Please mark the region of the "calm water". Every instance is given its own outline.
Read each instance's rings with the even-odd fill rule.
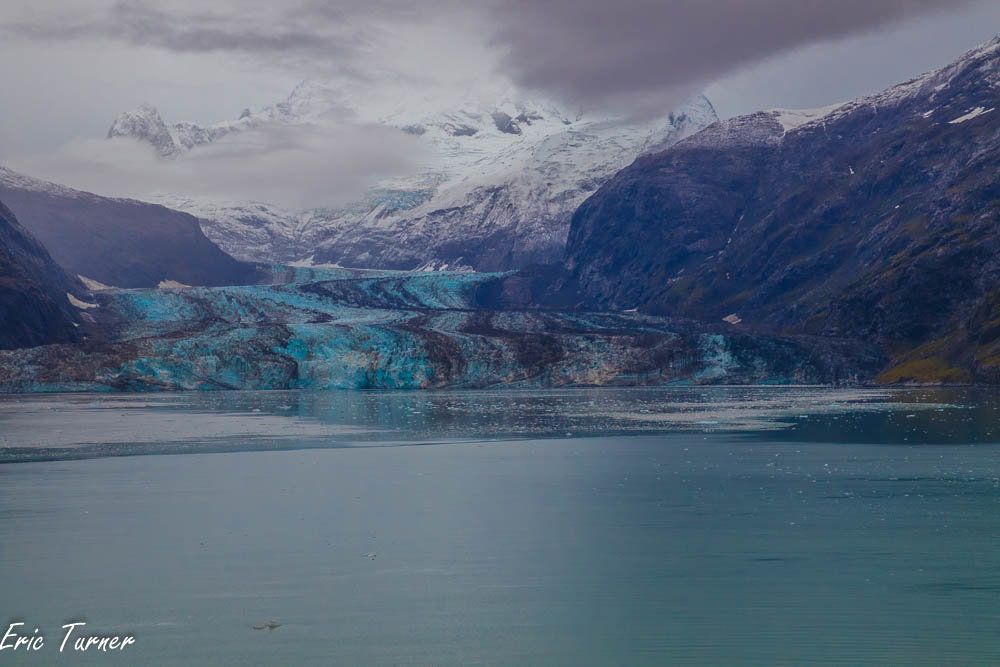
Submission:
[[[22,621],[46,636],[45,649],[33,655],[0,653],[0,663],[77,664],[81,655],[58,654],[62,623],[84,619],[93,633],[134,634],[137,643],[118,656],[88,656],[93,664],[804,664],[999,664],[1000,650],[1000,448],[1000,397],[994,392],[964,390],[891,392],[722,388],[382,394],[292,392],[0,398],[0,503],[0,622]],[[283,624],[273,631],[250,628],[271,618]]]

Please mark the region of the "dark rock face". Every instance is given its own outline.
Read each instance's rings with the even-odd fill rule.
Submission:
[[[567,248],[567,268],[595,302],[622,310],[663,300],[673,278],[689,272],[726,245],[729,236],[761,178],[760,165],[769,162],[780,138],[781,126],[772,118],[761,114],[718,123],[663,153],[641,157],[582,204],[573,217]]]
[[[501,111],[492,112],[492,118],[497,129],[502,132],[515,135],[520,135],[522,132],[517,122],[508,114]]]
[[[71,274],[82,275],[106,284],[122,287],[152,287],[166,279],[189,285],[222,285],[243,284],[255,279],[255,268],[230,257],[204,236],[195,217],[163,207],[132,200],[106,198],[37,180],[0,168],[0,198],[17,211],[22,224],[43,243],[55,260]]]
[[[73,321],[79,316],[68,300],[67,293],[83,294],[82,286],[72,280],[57,266],[43,246],[19,223],[10,210],[0,202],[0,349],[31,347],[51,343],[75,342],[79,338]]]
[[[787,112],[764,112],[719,123],[664,152],[637,160],[588,199],[573,216],[565,267],[590,308],[631,309],[717,321],[729,317],[739,327],[765,331],[851,337],[876,343],[894,359],[888,371],[904,363],[910,368],[880,376],[883,381],[996,381],[998,327],[994,306],[1000,281],[1000,126],[1000,43],[1000,39],[967,54],[954,64],[877,95],[848,104],[797,128]]]
[[[449,126],[446,131],[453,136],[474,136],[478,131],[478,129],[469,125],[461,124],[454,125]]]

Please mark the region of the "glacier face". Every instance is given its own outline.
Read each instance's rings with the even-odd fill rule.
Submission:
[[[399,269],[444,267],[501,270],[560,260],[573,210],[608,178],[642,154],[664,149],[718,120],[710,102],[702,96],[661,117],[642,121],[567,112],[546,101],[525,99],[509,90],[483,90],[455,99],[440,100],[414,91],[386,100],[316,82],[304,82],[282,103],[254,112],[244,111],[239,119],[204,127],[189,123],[165,124],[154,108],[145,106],[116,118],[109,136],[130,136],[152,143],[163,158],[182,159],[185,152],[234,133],[273,124],[324,124],[344,119],[390,126],[417,138],[426,151],[414,173],[377,184],[361,200],[349,205],[302,211],[288,210],[261,202],[224,202],[186,197],[181,193],[158,196],[157,202],[198,216],[206,235],[234,257],[254,261],[287,262],[310,260],[318,264]]]
[[[540,387],[684,383],[824,383],[855,380],[869,372],[868,362],[832,343],[782,338],[762,338],[685,322],[633,313],[598,313],[487,309],[478,305],[481,286],[499,277],[497,273],[405,272],[271,267],[270,285],[152,289],[102,289],[87,297],[97,304],[81,345],[60,344],[0,352],[0,392],[209,390],[226,389],[402,389],[509,386]]]

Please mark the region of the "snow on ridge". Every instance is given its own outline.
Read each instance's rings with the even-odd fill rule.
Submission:
[[[79,274],[77,276],[87,289],[91,291],[100,291],[112,289],[116,289],[114,286],[108,285]]]
[[[6,185],[15,188],[35,192],[52,193],[72,197],[79,195],[89,195],[89,194],[60,185],[32,177],[0,166],[0,184]]]
[[[426,148],[413,174],[383,180],[355,203],[307,210],[287,210],[258,201],[227,202],[175,193],[153,196],[153,201],[198,217],[207,236],[231,255],[241,260],[286,262],[312,255],[323,263],[336,262],[346,265],[370,260],[339,251],[370,240],[365,237],[394,238],[397,246],[433,244],[433,238],[478,238],[485,227],[519,234],[528,248],[557,245],[568,230],[569,218],[576,206],[605,180],[643,153],[661,150],[719,120],[710,102],[702,96],[658,118],[643,120],[566,113],[547,101],[520,97],[513,91],[488,86],[455,99],[438,99],[417,90],[393,100],[373,99],[363,91],[335,88],[321,82],[303,82],[283,102],[209,127],[180,123],[167,127],[188,138],[174,140],[180,149],[267,123],[335,122],[346,109],[355,121],[377,123],[413,135]],[[450,271],[463,266],[462,258],[427,247],[418,264],[438,270],[443,263]]]
[[[1000,83],[1000,68],[996,67],[995,62],[1000,51],[1000,36],[967,52],[954,61],[942,67],[929,71],[877,93],[854,100],[837,106],[827,114],[828,120],[835,120],[862,108],[869,108],[876,115],[881,108],[894,107],[908,100],[921,95],[927,96],[929,102],[933,102],[938,94],[950,87],[957,76],[971,67],[977,67],[983,70],[983,76],[993,83]],[[934,111],[924,113],[924,117],[929,117]]]
[[[108,131],[107,138],[125,137],[139,139],[147,142],[153,146],[161,157],[169,159],[177,157],[180,151],[175,141],[174,135],[164,122],[155,107],[144,102],[139,107],[119,114],[113,121]]]
[[[96,308],[100,306],[97,304],[85,302],[77,298],[73,295],[67,291],[66,296],[70,304],[78,309],[82,310],[86,310]]]
[[[287,263],[288,266],[296,268],[317,269],[341,269],[345,268],[338,264],[334,263],[314,263],[315,255],[313,254],[305,258]]]
[[[982,106],[978,106],[968,111],[969,112],[948,122],[951,124],[959,124],[991,112],[995,110],[995,106],[988,109]]]
[[[433,259],[412,270],[419,272],[439,272],[462,273],[474,273],[478,272],[473,267],[458,263],[450,263]]]
[[[0,166],[0,185],[20,190],[43,193],[72,199],[87,200],[94,202],[107,201],[141,205],[149,205],[150,201],[144,201],[126,197],[119,197],[94,193],[69,187],[37,178]]]
[[[191,286],[172,279],[166,279],[159,282],[156,287],[158,289],[179,289],[190,288]]]
[[[796,129],[802,126],[825,117],[846,104],[846,102],[838,103],[819,108],[809,109],[785,109],[781,108],[768,110],[767,113],[771,114],[782,126],[785,133]]]

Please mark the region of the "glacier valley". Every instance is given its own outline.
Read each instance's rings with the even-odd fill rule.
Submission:
[[[700,323],[636,313],[492,309],[484,300],[490,284],[505,274],[454,272],[410,272],[301,268],[272,265],[268,284],[249,286],[95,290],[80,309],[78,326],[84,342],[0,351],[0,393],[87,391],[143,391],[236,389],[383,389],[594,386],[621,385],[792,383],[847,383],[867,377],[880,361],[876,352],[834,339],[763,337],[736,332],[725,322],[714,329]]]
[[[589,195],[638,156],[667,148],[718,121],[715,109],[703,95],[654,117],[638,119],[564,109],[546,100],[532,99],[514,90],[487,86],[452,99],[441,99],[413,89],[388,99],[319,81],[304,81],[281,103],[253,111],[247,109],[236,119],[203,126],[188,122],[166,123],[155,108],[147,104],[116,117],[107,138],[130,138],[150,145],[162,160],[184,160],[213,143],[231,141],[241,134],[286,128],[329,127],[348,120],[411,135],[423,155],[410,173],[380,181],[357,201],[296,209],[266,201],[227,201],[184,193],[160,193],[147,199],[198,217],[205,234],[227,253],[242,261],[331,264],[361,268],[505,270],[561,260],[573,212]]]

